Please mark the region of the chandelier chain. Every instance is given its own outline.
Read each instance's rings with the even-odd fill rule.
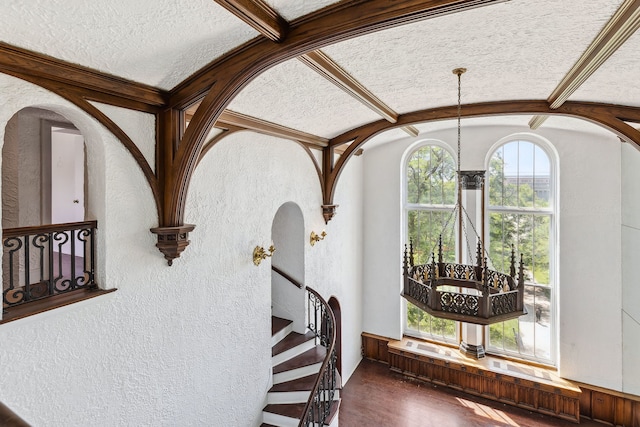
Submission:
[[[457,72],[458,82],[458,95],[457,118],[457,149],[458,177],[460,177],[461,167],[461,76],[462,72]]]

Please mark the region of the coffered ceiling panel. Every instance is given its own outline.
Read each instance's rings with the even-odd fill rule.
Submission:
[[[572,100],[603,102],[627,105],[640,107],[640,32],[637,32],[622,46],[568,99]]]
[[[104,1],[66,0],[36,0],[24,1],[11,0],[2,2],[0,17],[0,39],[4,42],[122,77],[166,89],[171,88],[197,70],[227,51],[258,35],[257,32],[211,0],[190,0],[182,3],[172,0],[114,0]]]
[[[375,33],[322,49],[364,85],[399,112],[403,112],[454,104],[457,100],[457,81],[451,70],[457,67],[466,67],[469,71],[462,76],[463,103],[503,100],[530,99],[546,99],[618,7],[621,1],[595,0],[586,2],[582,0],[514,0],[507,3],[493,5]]]
[[[288,61],[269,70],[251,82],[232,102],[228,108],[231,110],[323,137],[330,138],[356,126],[380,119],[379,116],[296,59]]]

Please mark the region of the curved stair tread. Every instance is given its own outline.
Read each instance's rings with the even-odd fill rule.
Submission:
[[[272,316],[272,336],[277,334],[279,332],[285,328],[290,324],[294,322],[293,321],[274,316]]]
[[[294,332],[292,332],[272,347],[272,356],[275,356],[286,351],[315,338],[315,334],[312,332],[307,332],[306,334],[302,334]]]
[[[264,407],[263,411],[291,418],[300,419],[303,413],[306,403],[297,403],[295,404],[270,404]]]
[[[318,363],[322,363],[326,355],[326,348],[320,345],[316,345],[315,347],[307,351],[273,367],[273,374],[281,373],[287,371],[311,365]]]
[[[311,391],[315,383],[318,374],[313,374],[308,376],[285,382],[279,384],[275,384],[268,392],[283,392],[306,391]]]
[[[278,427],[271,424],[262,423],[260,426],[261,427]]]

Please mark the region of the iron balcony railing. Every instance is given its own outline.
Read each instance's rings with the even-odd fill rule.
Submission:
[[[8,308],[80,289],[95,288],[95,241],[97,221],[82,222],[4,229],[3,234],[3,311]]]

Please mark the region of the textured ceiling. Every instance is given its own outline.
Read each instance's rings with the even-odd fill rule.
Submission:
[[[70,0],[3,0],[0,15],[0,40],[11,44],[139,82],[165,89],[170,89],[199,69],[228,50],[258,35],[257,32],[211,0],[191,0],[186,2],[173,0],[116,0],[102,1]]]
[[[513,0],[506,2],[380,31],[321,49],[352,76],[398,113],[456,104],[457,82],[451,70],[456,67],[465,67],[469,70],[462,78],[463,103],[505,100],[546,99],[621,4],[622,0]],[[107,2],[88,2],[84,0],[4,0],[0,17],[0,41],[164,89],[171,89],[190,75],[224,53],[257,36],[257,32],[212,0],[111,0]],[[228,107],[234,111],[328,138],[363,124],[380,119],[378,115],[294,58],[267,70],[246,86]],[[640,34],[635,34],[580,88],[571,96],[571,100],[596,101],[640,106]],[[289,22],[331,4],[336,0],[265,0]],[[554,126],[576,126],[556,119]],[[397,129],[384,135],[406,136]],[[527,122],[527,116],[505,121]]]

